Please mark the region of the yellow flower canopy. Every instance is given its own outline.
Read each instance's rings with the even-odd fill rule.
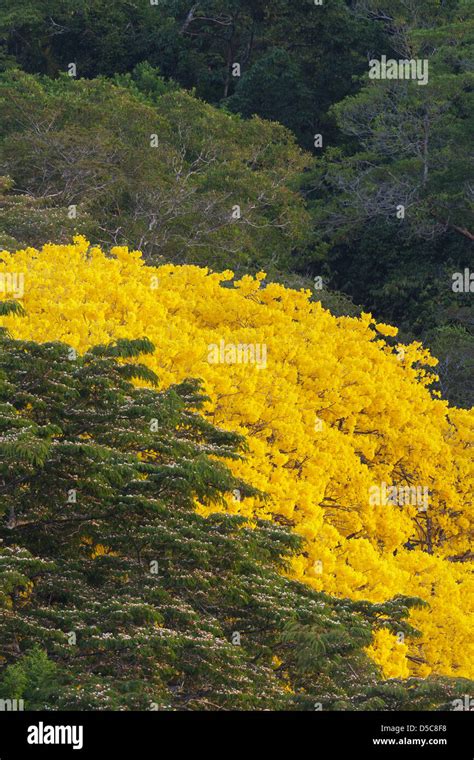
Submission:
[[[381,630],[368,651],[387,677],[439,674],[474,677],[470,632],[473,586],[467,560],[472,532],[472,449],[474,422],[472,411],[453,408],[430,389],[435,361],[419,343],[403,346],[395,342],[396,328],[375,322],[371,315],[336,318],[311,299],[311,293],[265,283],[264,273],[233,281],[233,272],[216,273],[194,266],[147,266],[139,252],[116,246],[108,255],[79,236],[71,245],[45,245],[40,251],[30,248],[12,254],[0,252],[0,273],[24,273],[23,317],[10,315],[1,320],[15,338],[44,341],[61,340],[81,353],[93,345],[117,338],[148,337],[156,346],[155,354],[142,358],[158,375],[163,388],[187,377],[202,377],[209,399],[205,411],[214,424],[244,434],[250,447],[243,460],[230,463],[235,474],[268,494],[269,500],[244,499],[229,493],[227,510],[276,520],[291,527],[305,539],[303,552],[292,560],[291,575],[317,589],[341,597],[378,602],[400,594],[420,597],[429,604],[412,611],[410,620],[423,636],[408,640]]]

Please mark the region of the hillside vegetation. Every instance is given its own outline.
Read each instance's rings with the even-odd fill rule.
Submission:
[[[472,675],[472,659],[468,644],[473,582],[467,568],[472,538],[472,412],[456,409],[430,391],[434,361],[418,343],[406,346],[396,343],[396,328],[375,322],[367,313],[358,318],[334,317],[304,292],[265,282],[264,273],[232,282],[232,273],[213,274],[199,267],[166,265],[157,268],[146,266],[139,252],[113,248],[108,256],[79,237],[73,245],[26,249],[11,256],[4,252],[0,272],[15,268],[25,273],[24,316],[11,315],[2,320],[16,339],[40,341],[61,340],[80,352],[114,339],[149,337],[157,349],[143,361],[158,375],[162,388],[190,377],[202,378],[209,400],[205,407],[207,419],[216,425],[245,436],[249,449],[244,460],[230,463],[233,473],[269,496],[267,501],[230,497],[225,508],[230,513],[271,519],[293,528],[306,541],[302,551],[292,562],[291,575],[316,589],[341,597],[380,602],[398,594],[421,597],[429,606],[413,611],[409,620],[423,632],[422,640],[378,635],[370,652],[388,676],[427,675]],[[238,354],[238,345],[255,346],[254,357]],[[383,498],[383,489],[395,485],[395,498]]]

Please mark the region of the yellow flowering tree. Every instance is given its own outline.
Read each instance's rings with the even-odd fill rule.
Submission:
[[[292,527],[305,538],[305,550],[293,561],[292,574],[316,589],[358,600],[382,601],[398,594],[421,597],[429,604],[411,612],[411,623],[423,633],[421,639],[410,640],[381,630],[368,651],[387,677],[438,674],[473,677],[472,654],[469,649],[473,588],[469,565],[472,530],[472,448],[474,419],[471,411],[452,408],[431,389],[435,361],[420,343],[404,346],[396,342],[396,328],[375,322],[369,313],[358,318],[333,316],[306,292],[265,283],[264,273],[234,281],[230,270],[219,274],[195,266],[146,266],[139,252],[113,247],[109,256],[80,237],[71,245],[45,245],[40,251],[30,248],[0,255],[4,298],[12,298],[7,286],[22,282],[15,292],[26,310],[26,317],[8,316],[1,320],[15,338],[41,341],[59,339],[80,352],[111,339],[147,336],[157,348],[147,361],[164,387],[190,376],[203,378],[209,398],[206,412],[213,423],[245,435],[249,448],[246,459],[232,463],[234,474],[270,496],[266,502],[249,499],[241,502],[237,491],[228,500],[227,511],[267,517]]]

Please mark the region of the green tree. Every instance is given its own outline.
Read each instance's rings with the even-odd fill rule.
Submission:
[[[38,646],[32,648],[14,664],[9,665],[5,670],[0,685],[0,698],[7,700],[23,700],[30,710],[37,710],[48,709],[51,700],[55,698],[55,693],[60,683],[57,664],[49,659],[46,652]]]
[[[259,58],[251,68],[242,76],[233,95],[226,100],[225,104],[228,109],[248,118],[256,114],[268,120],[280,122],[293,131],[301,142],[310,142],[315,118],[312,92],[305,81],[297,61],[287,51],[276,48]]]
[[[339,127],[352,142],[352,152],[330,149],[317,167],[314,189],[318,195],[315,205],[316,220],[321,224],[321,236],[338,241],[367,225],[382,219],[390,223],[398,219],[398,235],[430,240],[451,230],[471,242],[474,238],[472,226],[473,198],[469,162],[470,138],[474,121],[473,76],[470,63],[474,48],[474,12],[471,5],[460,0],[451,3],[440,13],[439,3],[426,0],[422,3],[400,5],[401,17],[394,6],[383,12],[384,4],[367,2],[362,5],[377,6],[377,17],[382,18],[392,36],[392,50],[388,53],[397,59],[427,60],[428,64],[428,82],[422,86],[417,81],[401,79],[369,80],[358,94],[343,100],[332,109]]]
[[[157,50],[161,11],[148,2],[132,3],[121,0],[111,3],[106,0],[27,0],[20,5],[13,0],[5,0],[0,15],[0,36],[3,43],[5,67],[16,62],[26,70],[55,76],[60,72],[66,72],[69,62],[77,63],[79,75],[89,77],[99,74],[112,75],[116,72],[125,72]]]
[[[19,192],[42,200],[49,205],[65,208],[74,205],[96,224],[99,232],[92,240],[107,243],[125,244],[142,249],[147,257],[182,263],[199,263],[222,268],[259,268],[263,262],[286,267],[295,248],[307,244],[311,220],[296,186],[298,176],[310,159],[296,146],[294,138],[284,127],[257,118],[247,121],[225,113],[172,86],[167,89],[150,68],[141,68],[134,77],[122,78],[125,87],[112,84],[109,80],[75,81],[66,76],[56,80],[34,78],[18,71],[4,75],[0,89],[3,141],[2,149],[3,171],[11,176]],[[58,224],[60,237],[65,235],[64,225]]]

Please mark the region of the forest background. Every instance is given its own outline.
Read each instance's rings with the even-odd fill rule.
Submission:
[[[472,407],[473,328],[471,293],[453,290],[453,276],[469,267],[474,234],[472,164],[474,10],[469,0],[332,0],[328,2],[269,0],[151,0],[39,0],[4,0],[0,16],[2,124],[1,244],[6,248],[40,244],[49,239],[67,243],[75,230],[97,243],[129,244],[144,251],[148,261],[204,264],[215,269],[231,268],[238,274],[266,269],[270,277],[291,285],[314,287],[316,297],[338,314],[354,314],[363,310],[400,327],[402,340],[421,339],[438,358],[442,395],[457,405]],[[382,57],[429,60],[429,87],[410,81],[368,79],[369,60]],[[159,134],[159,143],[151,155],[149,135]]]

